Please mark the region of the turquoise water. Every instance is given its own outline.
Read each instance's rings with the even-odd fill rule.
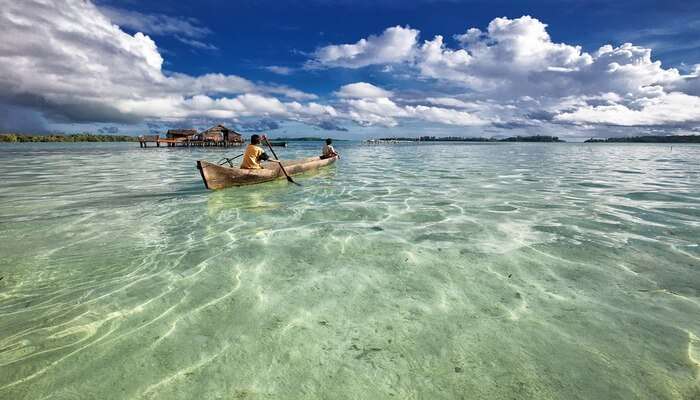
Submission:
[[[0,256],[0,399],[462,399],[700,399],[700,145],[491,144],[362,146],[356,143],[337,143],[344,157],[333,167],[297,178],[302,188],[281,182],[214,192],[204,191],[194,160],[216,160],[237,150],[139,149],[137,144],[33,144],[0,146]],[[313,155],[321,144],[299,144],[278,151],[285,158]]]

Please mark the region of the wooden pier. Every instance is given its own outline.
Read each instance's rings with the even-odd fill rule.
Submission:
[[[172,129],[167,131],[166,138],[160,138],[160,135],[143,135],[139,136],[139,143],[141,148],[147,148],[149,143],[153,144],[157,147],[161,147],[162,144],[167,147],[241,147],[245,142],[242,135],[222,125],[218,125],[198,133],[196,129]]]
[[[200,140],[182,139],[160,138],[159,135],[144,135],[139,137],[139,143],[141,148],[147,148],[149,143],[160,148],[162,143],[165,147],[239,147],[244,145],[244,142],[236,141],[212,140]]]

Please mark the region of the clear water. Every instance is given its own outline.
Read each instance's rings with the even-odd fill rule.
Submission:
[[[364,146],[358,143],[337,143],[344,159],[324,171],[299,177],[301,188],[281,182],[214,192],[205,191],[193,161],[200,158],[215,160],[236,150],[139,149],[135,144],[33,144],[0,146],[0,277],[0,398],[5,399],[297,399],[514,399],[700,399],[700,146],[684,145],[496,144]],[[286,158],[311,155],[321,147],[316,142],[277,150]]]

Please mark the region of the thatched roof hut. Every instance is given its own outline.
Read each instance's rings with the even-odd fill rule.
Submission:
[[[229,142],[236,142],[243,143],[244,141],[243,136],[232,129],[228,128],[223,125],[219,124],[202,132],[202,136],[204,140],[224,141]]]
[[[195,135],[197,134],[197,133],[196,129],[171,129],[166,132],[166,137],[172,139],[177,139],[181,138],[190,139]]]

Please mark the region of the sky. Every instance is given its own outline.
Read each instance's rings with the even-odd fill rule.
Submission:
[[[196,2],[117,0],[0,0],[0,132],[142,134],[164,133],[168,128],[205,128],[221,123],[245,133],[266,132],[272,137],[311,136],[358,139],[376,137],[554,135],[565,139],[660,134],[700,134],[700,1],[544,1],[374,0],[246,1],[200,0]]]

